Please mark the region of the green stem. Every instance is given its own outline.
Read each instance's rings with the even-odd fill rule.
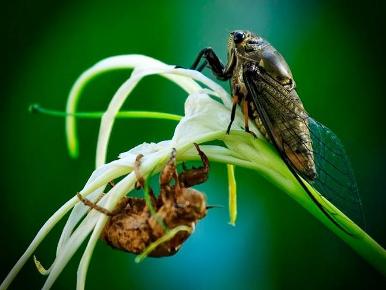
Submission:
[[[63,111],[53,110],[44,108],[37,104],[34,104],[29,107],[29,111],[32,113],[39,113],[55,117],[62,117],[73,116],[78,118],[87,119],[99,119],[103,116],[104,112],[79,112],[70,114]],[[117,118],[132,118],[155,119],[160,119],[176,121],[180,121],[182,117],[179,115],[160,112],[144,111],[136,111],[122,111],[118,113]]]

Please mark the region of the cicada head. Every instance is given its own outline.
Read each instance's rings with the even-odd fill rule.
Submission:
[[[256,52],[258,49],[257,44],[262,44],[264,40],[260,37],[248,31],[238,30],[231,32],[228,39],[228,57],[231,57],[232,53],[236,51],[238,55],[247,55],[247,52]]]
[[[288,65],[283,57],[267,40],[249,31],[237,30],[230,33],[228,40],[228,59],[232,57],[236,57],[237,63],[242,64],[246,62],[253,62],[257,64],[260,69],[268,74],[282,85],[289,89],[293,89],[295,85],[292,74]]]

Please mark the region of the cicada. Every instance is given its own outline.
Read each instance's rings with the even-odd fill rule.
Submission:
[[[274,146],[289,169],[310,197],[324,214],[336,225],[344,230],[333,217],[334,214],[321,205],[305,184],[304,179],[346,214],[360,224],[364,225],[362,206],[355,177],[343,145],[336,135],[328,128],[311,118],[305,109],[296,91],[296,84],[290,69],[283,56],[265,39],[249,31],[234,31],[229,34],[227,49],[227,62],[224,66],[211,47],[201,50],[191,68],[201,71],[206,67],[210,68],[214,75],[221,80],[229,80],[233,99],[233,104],[227,133],[229,133],[235,116],[236,105],[240,105],[244,115],[245,131],[255,135],[249,128],[248,123],[250,119],[254,122],[259,130]]]

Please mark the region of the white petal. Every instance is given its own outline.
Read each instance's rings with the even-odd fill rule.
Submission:
[[[175,130],[173,141],[176,145],[181,142],[188,142],[189,139],[192,144],[201,136],[219,131],[225,133],[230,121],[230,111],[222,104],[205,94],[198,93],[198,94],[190,94],[185,103],[185,117],[180,121]],[[242,130],[243,121],[238,116],[234,122],[232,128],[234,130]]]

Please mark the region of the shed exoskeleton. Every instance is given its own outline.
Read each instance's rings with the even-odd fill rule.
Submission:
[[[157,198],[150,187],[148,189],[152,206],[154,210],[153,215],[144,198],[124,197],[121,200],[113,211],[109,211],[90,201],[78,194],[79,199],[86,205],[109,216],[110,218],[103,231],[101,238],[114,248],[136,254],[140,254],[152,243],[159,239],[170,229],[183,225],[187,226],[193,229],[198,221],[206,216],[207,210],[206,198],[204,194],[190,187],[207,181],[209,170],[209,160],[197,144],[194,144],[203,163],[202,167],[189,169],[185,167],[181,173],[177,173],[176,162],[176,151],[174,148],[170,158],[160,175],[160,192]],[[159,257],[174,255],[180,248],[185,240],[190,236],[190,232],[184,231],[180,231],[172,238],[156,247],[148,256]],[[142,189],[145,185],[144,179],[139,173],[139,169],[142,155],[138,155],[136,161],[134,170],[137,176],[137,186]]]

